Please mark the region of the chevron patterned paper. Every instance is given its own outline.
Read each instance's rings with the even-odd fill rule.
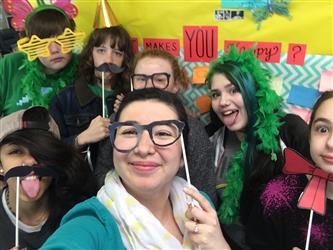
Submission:
[[[263,66],[271,71],[273,76],[274,77],[282,79],[281,94],[285,102],[285,110],[290,112],[294,108],[302,108],[287,103],[288,95],[289,95],[292,84],[318,89],[321,72],[327,70],[333,70],[333,56],[310,55],[306,55],[304,65],[302,66],[287,64],[286,62],[287,58],[287,54],[282,54],[281,56],[280,63],[263,63]],[[208,92],[206,85],[192,85],[192,87],[186,90],[181,92],[181,97],[185,105],[193,111],[198,112],[198,110],[194,102],[196,98]],[[179,61],[186,69],[190,77],[192,77],[192,67],[208,65],[207,63],[199,62],[200,63],[192,62],[184,62],[183,49],[181,49],[180,54]],[[200,119],[205,123],[209,122],[209,117],[208,113],[200,114]],[[219,51],[219,55],[223,54],[223,50]]]

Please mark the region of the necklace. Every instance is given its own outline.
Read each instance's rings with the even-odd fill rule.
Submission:
[[[16,216],[16,213],[14,211],[16,210],[12,209],[12,208],[10,204],[9,195],[9,191],[7,188],[6,193],[6,200],[7,206],[13,215]]]
[[[41,213],[37,218],[37,224],[35,225],[43,224],[47,219],[48,218],[48,214],[46,213]],[[9,192],[7,188],[5,196],[8,209],[10,210],[12,214],[16,217],[16,213],[14,212],[15,210],[11,207],[10,203],[9,194]],[[22,222],[29,225],[30,225],[29,222]],[[19,215],[19,220],[22,221],[20,216]],[[31,225],[33,225],[32,223]]]

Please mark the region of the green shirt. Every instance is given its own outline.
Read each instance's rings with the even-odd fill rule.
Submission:
[[[14,52],[16,53],[11,53],[0,59],[0,117],[5,116],[9,114],[19,110],[28,108],[33,105],[43,105],[40,103],[32,102],[32,98],[23,90],[23,84],[22,84],[24,77],[30,73],[27,68],[23,66],[27,59],[25,54],[21,52]],[[62,76],[64,71],[69,71],[66,66],[64,70],[52,75],[46,75],[45,80],[40,81],[40,89],[36,92],[42,96],[47,95],[53,91],[52,87],[55,82],[59,80]],[[73,77],[67,77],[68,81],[65,81],[65,87],[72,83],[74,80],[76,68],[76,63],[69,63],[70,67],[75,67],[75,70],[70,70],[74,73],[69,74]],[[74,57],[72,61],[76,61],[76,57],[77,56],[73,55]],[[52,96],[48,97],[51,98]]]

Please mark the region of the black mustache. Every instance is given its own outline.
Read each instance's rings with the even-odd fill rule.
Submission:
[[[114,64],[110,63],[104,63],[94,69],[98,70],[96,71],[105,72],[110,72],[114,74],[118,74],[123,72],[125,69],[125,67],[120,67]]]
[[[41,167],[40,165],[34,165],[32,166],[18,166],[11,169],[3,176],[3,180],[6,181],[10,178],[13,177],[22,177],[26,176],[32,172],[34,172],[36,176],[43,177],[48,176],[57,179],[59,174],[52,169],[44,166]]]

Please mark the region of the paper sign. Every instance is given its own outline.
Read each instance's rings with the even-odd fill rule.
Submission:
[[[322,71],[319,86],[319,91],[322,92],[326,91],[333,90],[333,70]]]
[[[205,82],[206,76],[208,72],[209,67],[207,66],[196,66],[198,67],[194,67],[193,70],[192,84],[204,84]]]
[[[229,45],[233,44],[238,48],[240,52],[242,52],[246,49],[252,48],[254,46],[257,48],[253,51],[259,60],[263,62],[278,63],[280,62],[281,48],[281,43],[269,42],[260,42],[244,41],[240,41],[226,40],[224,44],[224,50],[226,53],[229,49]]]
[[[209,62],[217,58],[218,46],[218,30],[217,26],[184,26],[183,30],[184,52],[184,60],[190,62]]]
[[[283,88],[283,78],[281,77],[273,77],[271,82],[270,83],[271,86],[274,91],[280,96],[282,96]]]
[[[281,43],[267,42],[259,42],[254,52],[256,54],[257,58],[263,62],[278,63],[280,62],[281,48]]]
[[[289,44],[288,47],[288,52],[287,59],[286,63],[289,64],[300,65],[304,65],[304,61],[306,52],[306,44]]]
[[[179,56],[180,43],[178,39],[150,39],[146,38],[144,39],[143,40],[143,46],[145,50],[152,49],[157,49],[166,51],[173,55],[177,57]]]
[[[268,2],[267,0],[221,0],[221,4],[223,8],[247,8],[251,9],[256,8],[267,6]]]
[[[133,49],[133,53],[135,54],[139,51],[138,44],[138,39],[136,38],[131,38],[132,42]]]
[[[242,10],[215,10],[215,20],[218,21],[224,21],[237,20],[244,19],[244,11]]]
[[[312,111],[308,109],[303,109],[295,107],[292,107],[290,110],[290,112],[295,114],[299,116],[307,123],[309,123]]]
[[[312,108],[315,102],[320,95],[319,91],[315,89],[296,85],[292,85],[288,99],[288,103],[300,106],[307,108]]]
[[[239,51],[242,52],[247,49],[252,48],[255,44],[255,42],[245,41],[228,40],[225,40],[224,45],[224,51],[227,52],[228,52],[230,44],[231,45],[233,45],[238,48]]]
[[[195,103],[198,108],[200,112],[201,113],[205,113],[209,111],[211,106],[211,98],[207,95],[209,94],[206,94],[202,95],[197,98],[196,97]]]

